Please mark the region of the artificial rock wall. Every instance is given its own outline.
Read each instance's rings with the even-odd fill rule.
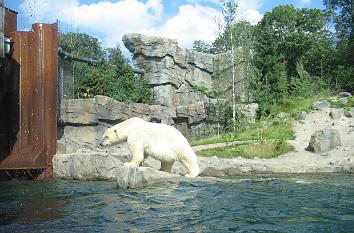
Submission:
[[[204,101],[206,97],[203,93],[199,93],[193,90],[192,86],[197,86],[204,87],[210,90],[214,89],[212,76],[213,72],[213,55],[190,51],[179,48],[176,40],[159,37],[150,37],[139,34],[132,33],[123,36],[123,43],[132,54],[134,66],[144,71],[144,77],[151,85],[153,92],[154,100],[158,104],[170,107],[183,106],[196,103],[200,101]]]
[[[134,67],[144,71],[144,77],[150,84],[156,105],[152,105],[133,103],[128,104],[119,102],[104,96],[98,96],[88,99],[76,99],[62,100],[60,104],[60,124],[58,128],[58,153],[73,153],[80,149],[94,150],[98,148],[103,134],[107,128],[132,117],[139,117],[151,122],[165,123],[174,126],[186,136],[194,136],[201,137],[213,132],[214,129],[225,122],[218,122],[220,118],[214,119],[209,112],[211,105],[216,101],[204,92],[198,91],[198,87],[210,91],[221,85],[214,80],[216,72],[225,71],[230,72],[231,63],[228,55],[211,55],[183,49],[179,47],[176,40],[158,37],[150,37],[139,34],[128,34],[123,37],[123,42],[132,54]],[[248,122],[254,122],[258,105],[254,104],[245,105],[240,103],[237,107],[238,114],[246,117]],[[237,66],[237,73],[236,77],[238,96],[243,96],[242,68]]]
[[[204,93],[197,90],[197,88],[211,91],[220,86],[220,81],[215,78],[217,73],[230,77],[232,64],[230,58],[230,54],[215,55],[186,50],[179,47],[176,40],[159,37],[152,37],[134,33],[123,35],[123,42],[132,55],[134,67],[144,71],[144,77],[151,85],[156,103],[165,106],[173,107],[190,105],[200,101],[206,101],[209,97]],[[243,53],[242,47],[236,50],[236,94],[241,101],[245,101],[245,83],[243,77],[245,77],[245,63],[242,61]],[[230,81],[226,84],[230,86]],[[225,91],[228,88],[224,87]]]

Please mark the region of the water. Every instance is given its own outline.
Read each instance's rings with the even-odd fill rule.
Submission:
[[[215,181],[201,181],[177,183],[166,183],[152,187],[134,190],[118,190],[112,182],[91,182],[56,180],[43,182],[39,181],[22,181],[0,182],[0,232],[332,232],[354,232],[354,177],[346,176],[308,176],[286,177],[231,177]]]

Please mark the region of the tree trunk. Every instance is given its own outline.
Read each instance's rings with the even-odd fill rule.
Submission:
[[[232,68],[232,107],[233,127],[233,131],[236,131],[236,105],[235,101],[236,97],[235,88],[235,72],[234,51],[233,38],[233,34],[231,31],[231,50]]]

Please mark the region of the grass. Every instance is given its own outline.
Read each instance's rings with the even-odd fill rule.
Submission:
[[[194,146],[204,145],[211,144],[219,143],[228,142],[234,141],[234,139],[230,137],[229,137],[225,134],[223,134],[218,135],[214,135],[210,137],[206,138],[196,139],[196,140],[191,142],[191,145]]]
[[[223,158],[230,158],[239,156],[250,159],[255,158],[255,157],[268,159],[277,157],[288,152],[293,151],[294,147],[284,141],[274,140],[267,140],[269,141],[258,142],[254,142],[240,145],[223,147],[200,151],[196,154],[204,156],[215,156]]]
[[[211,137],[193,141],[192,146],[211,144],[226,142],[255,140],[256,142],[246,144],[229,146],[221,148],[216,148],[198,152],[198,154],[206,156],[216,156],[226,158],[241,156],[247,158],[252,158],[256,157],[263,158],[273,158],[293,150],[292,146],[285,141],[295,139],[295,134],[292,126],[290,122],[294,119],[298,118],[298,112],[309,112],[312,108],[312,104],[320,98],[318,95],[317,97],[307,98],[293,98],[284,100],[281,104],[277,105],[273,110],[272,118],[268,117],[266,120],[260,121],[247,130],[243,130],[234,134],[215,135]],[[347,103],[336,102],[331,104],[337,104],[337,106],[347,108],[354,105],[354,100],[352,96]],[[281,112],[290,113],[288,118],[278,120],[277,115]]]
[[[260,140],[261,124],[259,123],[252,128],[235,134],[231,134],[217,135],[207,138],[198,140],[191,143],[192,146],[211,144],[217,143],[237,141]],[[263,134],[263,139],[284,140],[290,140],[295,138],[293,129],[291,125],[287,123],[282,123],[277,125],[271,125],[265,128]]]
[[[293,129],[291,125],[287,123],[280,123],[282,124],[274,125],[270,125],[265,128],[263,134],[263,139],[270,139],[287,140],[294,139],[295,137]],[[245,132],[236,133],[234,139],[243,141],[250,140],[260,140],[261,127],[262,127],[259,123],[256,127],[249,130],[243,131]]]
[[[303,111],[307,112],[311,110],[311,107],[313,103],[314,102],[319,98],[317,97],[313,97],[311,98],[293,98],[284,100],[279,106],[279,112],[287,112],[291,114],[293,114],[297,112]]]

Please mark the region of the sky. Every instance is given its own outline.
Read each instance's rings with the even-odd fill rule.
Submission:
[[[218,29],[217,22],[221,20],[220,6],[217,0],[177,0],[173,1],[167,0],[21,0],[5,0],[5,6],[18,12],[18,30],[30,30],[32,22],[51,23],[59,21],[59,28],[61,32],[83,32],[96,37],[99,39],[103,47],[113,47],[118,44],[124,49],[121,40],[122,36],[127,33],[139,33],[154,36],[160,36],[177,39],[179,46],[188,49],[192,48],[193,40],[201,40],[212,43],[217,36]],[[245,19],[254,24],[261,20],[265,12],[270,11],[277,5],[292,4],[296,7],[317,8],[324,8],[321,0],[238,0],[238,19]]]

